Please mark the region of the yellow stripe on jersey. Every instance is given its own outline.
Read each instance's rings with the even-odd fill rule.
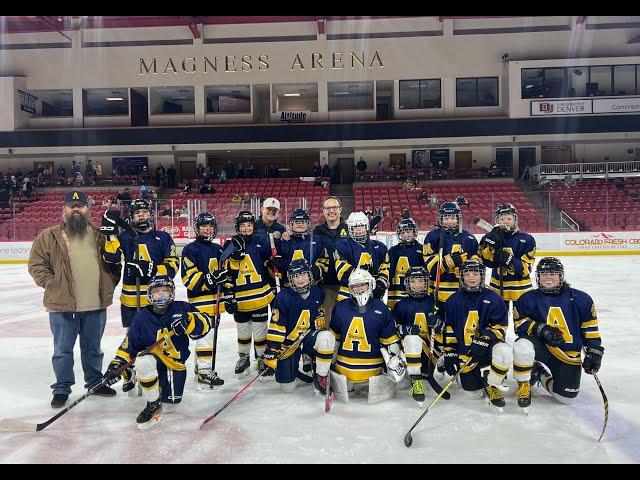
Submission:
[[[597,331],[593,331],[591,332],[587,332],[583,335],[586,339],[590,339],[601,338],[599,332]]]
[[[581,357],[579,351],[564,351],[557,347],[546,345],[550,352],[554,356],[561,361],[566,364],[573,365],[581,365],[582,363]]]
[[[377,366],[384,362],[383,357],[367,358],[361,358],[347,357],[340,355],[337,356],[337,361],[348,365],[352,365],[357,366],[355,365],[366,366]]]
[[[598,322],[597,319],[593,319],[581,323],[581,329],[586,329],[590,327],[596,327],[598,326]]]
[[[399,336],[397,334],[393,334],[393,335],[387,338],[382,338],[380,339],[380,343],[384,345],[391,345],[391,344],[399,342],[400,340]]]
[[[337,364],[335,366],[335,370],[339,373],[343,375],[349,380],[354,383],[362,383],[367,382],[370,377],[378,375],[382,373],[382,367],[375,368],[369,369],[356,370],[347,368]]]

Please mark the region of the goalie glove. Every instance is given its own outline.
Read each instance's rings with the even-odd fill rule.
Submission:
[[[398,383],[402,380],[406,372],[406,366],[400,357],[400,356],[393,352],[389,352],[386,348],[381,348],[380,350],[385,361],[386,367],[383,372],[383,374],[390,378],[393,382]]]

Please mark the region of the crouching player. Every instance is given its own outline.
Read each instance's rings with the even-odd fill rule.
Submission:
[[[519,385],[517,394],[519,406],[526,410],[531,402],[531,386],[540,383],[555,399],[564,404],[571,403],[578,395],[581,377],[581,365],[586,374],[598,373],[604,352],[601,342],[596,311],[592,298],[585,292],[572,288],[565,282],[564,267],[556,257],[544,257],[539,262],[536,269],[537,289],[523,294],[514,304],[514,325],[518,338],[514,344],[514,376]],[[584,347],[586,356],[581,360],[581,351]]]
[[[348,278],[349,299],[336,304],[333,310],[330,328],[338,343],[337,360],[331,375],[331,383],[337,399],[348,402],[348,392],[354,390],[355,385],[368,387],[368,402],[372,404],[394,397],[396,392],[396,384],[400,382],[406,373],[406,367],[400,358],[400,345],[395,323],[391,312],[383,301],[372,297],[377,282],[368,271],[356,267]]]
[[[167,414],[181,402],[186,378],[186,370],[185,363],[190,354],[188,338],[197,339],[207,334],[211,326],[212,318],[205,313],[200,312],[191,304],[181,301],[174,301],[175,287],[173,280],[169,276],[160,275],[152,278],[148,286],[147,294],[149,305],[134,316],[128,332],[104,376],[108,385],[112,385],[120,379],[118,371],[128,361],[163,337],[165,341],[158,349],[137,358],[134,365],[147,405],[137,418],[138,429],[145,429],[159,422],[162,418],[163,404],[167,407]]]
[[[286,275],[290,286],[282,289],[275,299],[267,337],[267,349],[265,355],[258,361],[263,361],[267,368],[262,377],[275,376],[276,381],[286,393],[291,393],[295,390],[299,362],[302,354],[308,355],[315,360],[316,369],[313,382],[314,389],[324,395],[328,384],[328,374],[333,355],[335,340],[333,335],[325,329],[325,319],[322,307],[324,296],[321,288],[315,285],[310,265],[305,258],[291,261]],[[306,330],[311,330],[296,349],[279,358]]]
[[[427,294],[429,284],[427,270],[423,267],[411,267],[404,278],[405,290],[409,294],[394,305],[392,312],[402,339],[402,344],[407,362],[407,370],[411,378],[411,388],[410,393],[414,401],[420,403],[425,400],[425,388],[422,382],[423,375],[438,394],[442,389],[433,378],[434,368],[429,368],[429,361],[436,362],[442,346],[444,323],[434,308],[433,298]],[[433,328],[435,336],[434,345],[430,345],[430,335]],[[448,392],[444,392],[443,398],[447,399],[450,397]]]
[[[448,374],[454,376],[461,367],[460,379],[463,390],[478,398],[484,393],[488,401],[494,406],[498,413],[502,413],[505,401],[499,388],[513,362],[513,351],[505,342],[505,335],[508,324],[508,313],[505,303],[498,294],[485,287],[485,266],[477,260],[466,260],[461,267],[461,288],[448,299],[445,306],[445,369]],[[482,378],[480,369],[490,365],[489,374]]]

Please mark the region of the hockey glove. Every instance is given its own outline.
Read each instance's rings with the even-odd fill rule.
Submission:
[[[215,286],[224,284],[228,279],[228,269],[223,269],[221,270],[217,270],[212,272],[205,275],[205,281],[210,288]]]
[[[311,266],[311,271],[313,278],[314,282],[318,282],[322,279],[323,275],[322,269],[317,265],[315,264]]]
[[[458,372],[459,368],[459,355],[455,352],[446,352],[443,354],[444,358],[444,364],[445,370],[448,375],[453,376]]]
[[[122,359],[117,356],[109,365],[103,377],[104,384],[108,386],[113,385],[118,382],[121,378],[123,372],[120,371],[126,362]]]
[[[442,334],[444,331],[445,324],[442,318],[439,314],[437,310],[434,312],[430,312],[427,316],[427,326],[433,330],[435,334]]]
[[[170,328],[174,333],[177,336],[184,334],[189,324],[189,318],[187,313],[180,313],[176,314],[173,314],[171,318]]]
[[[100,229],[99,229],[102,234],[106,236],[117,235],[119,232],[117,221],[120,216],[120,212],[117,210],[106,210],[103,215],[102,219],[102,223]]]
[[[538,323],[534,329],[535,334],[545,342],[549,346],[557,347],[565,343],[562,333],[559,329],[550,326],[545,323]]]
[[[499,245],[504,237],[505,230],[497,225],[491,232],[487,233],[483,239],[482,238],[482,243],[485,243],[495,248]]]
[[[475,336],[472,340],[470,351],[470,355],[473,359],[473,361],[479,361],[488,355],[489,351],[490,341],[489,337],[483,336]]]
[[[237,311],[237,302],[235,298],[232,297],[224,300],[225,311],[230,314],[234,315]]]
[[[277,254],[275,256],[268,259],[267,261],[267,265],[270,269],[274,270],[276,269],[280,272],[282,271],[283,263],[283,259],[281,255]]]
[[[405,375],[406,371],[406,366],[400,357],[393,352],[391,352],[384,348],[380,349],[386,364],[386,369],[383,370],[383,374],[385,375],[395,383],[399,383]]]
[[[260,359],[259,361],[263,362],[264,366],[267,371],[262,376],[274,376],[275,372],[277,366],[278,352],[271,349],[267,348],[264,355]]]
[[[403,324],[398,327],[398,329],[399,335],[403,338],[408,335],[419,335],[420,331],[420,326],[415,324]]]
[[[505,249],[503,249],[500,256],[499,262],[495,262],[502,266],[507,268],[512,264],[513,260],[514,257],[512,253]]]
[[[141,259],[135,261],[131,261],[126,263],[127,271],[128,276],[135,278],[139,278],[146,281],[150,280],[153,276],[155,270],[155,266],[153,261],[149,261]]]
[[[376,281],[376,285],[373,291],[373,294],[374,298],[378,299],[382,299],[387,289],[387,283],[385,280],[381,278],[377,278]]]
[[[594,346],[590,347],[587,347],[585,356],[583,360],[582,366],[585,373],[589,374],[593,374],[598,372],[600,368],[603,354],[604,352],[604,348],[600,346]]]
[[[444,261],[446,265],[449,270],[452,270],[457,267],[461,267],[463,263],[461,254],[457,252],[444,256]]]

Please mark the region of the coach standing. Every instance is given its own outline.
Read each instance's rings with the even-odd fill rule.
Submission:
[[[323,214],[326,222],[314,228],[315,242],[319,238],[321,238],[323,246],[329,259],[329,266],[323,282],[323,290],[325,298],[323,306],[325,312],[326,324],[328,326],[331,320],[331,314],[336,301],[339,285],[335,268],[335,262],[333,261],[335,249],[335,244],[337,240],[349,237],[348,228],[341,216],[342,209],[340,201],[337,197],[329,196],[323,201]]]
[[[78,334],[80,338],[81,361],[84,373],[85,387],[89,390],[101,382],[103,355],[101,341],[106,323],[106,308],[112,303],[114,290],[120,278],[119,266],[114,268],[102,260],[104,237],[97,228],[92,225],[87,197],[82,191],[69,191],[64,198],[63,217],[60,225],[43,230],[33,242],[27,269],[37,285],[45,289],[43,303],[49,314],[49,320],[54,342],[54,353],[52,360],[56,381],[52,386],[53,391],[52,408],[60,408],[64,406],[71,392],[71,386],[75,383],[73,350]],[[93,394],[103,396],[114,396],[116,391],[104,385]]]

